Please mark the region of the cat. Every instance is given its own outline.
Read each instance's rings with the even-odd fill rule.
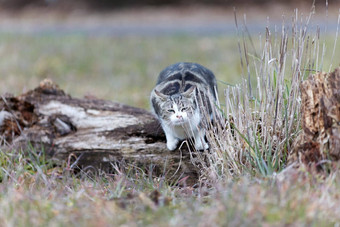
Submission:
[[[202,117],[204,117],[203,109],[207,111],[210,116],[212,115],[212,108],[209,99],[216,101],[217,86],[215,77],[212,71],[197,63],[184,62],[180,62],[167,67],[160,73],[155,87],[151,93],[150,99],[152,110],[158,118],[165,133],[167,142],[166,145],[169,150],[175,150],[178,146],[180,141],[191,138],[193,139],[196,150],[204,150],[209,149],[209,145],[205,140],[205,131],[202,125]]]

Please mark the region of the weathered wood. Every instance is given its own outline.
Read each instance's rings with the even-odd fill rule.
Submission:
[[[180,151],[169,151],[166,147],[164,134],[157,120],[152,114],[145,110],[113,102],[95,99],[79,99],[70,97],[50,81],[44,80],[37,89],[17,97],[4,97],[0,102],[0,131],[7,146],[19,146],[27,151],[27,146],[32,146],[39,150],[44,150],[47,156],[59,160],[66,160],[70,157],[76,157],[78,165],[83,167],[90,166],[110,171],[111,164],[122,161],[135,165],[148,165],[152,164],[160,171],[166,170],[167,176],[177,175],[190,176],[191,181],[197,177],[197,169],[191,164],[189,150],[184,148]]]
[[[340,68],[337,68],[333,73],[318,73],[310,76],[307,80],[303,81],[300,87],[301,91],[301,108],[302,132],[296,140],[294,146],[291,158],[293,160],[300,159],[304,164],[315,163],[322,163],[322,160],[340,160]]]

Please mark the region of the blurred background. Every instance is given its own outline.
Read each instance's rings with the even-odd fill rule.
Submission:
[[[235,7],[239,25],[246,25],[246,35],[252,37],[255,51],[260,51],[267,25],[274,34],[281,29],[283,21],[289,25],[295,13],[302,17],[308,17],[313,1],[305,0],[274,1],[268,0],[170,0],[166,1],[156,0],[137,1],[133,0],[72,0],[0,0],[0,94],[9,93],[17,95],[36,87],[43,78],[50,78],[69,94],[76,97],[90,96],[124,103],[148,109],[149,94],[154,85],[159,72],[165,67],[179,61],[197,62],[211,69],[218,79],[220,92],[229,84],[236,84],[243,80],[238,47],[239,33],[235,25],[234,12]],[[321,38],[326,44],[325,65],[331,65],[327,53],[332,53],[337,30],[340,0],[328,1],[316,1],[315,15],[311,24],[311,29],[321,29]],[[340,48],[336,47],[333,63],[335,68],[340,62]]]
[[[254,5],[277,4],[291,5],[292,4],[296,5],[299,4],[310,4],[313,2],[309,0],[99,0],[101,1],[93,0],[75,0],[71,1],[67,0],[2,0],[1,3],[2,8],[11,9],[21,9],[29,7],[41,7],[48,8],[46,7],[72,10],[74,9],[109,10],[114,10],[118,8],[124,7],[147,6],[176,6],[201,5],[212,6],[210,5],[225,7],[230,7],[230,5]],[[315,1],[316,4],[325,4],[325,1],[320,1]],[[330,3],[338,2],[337,0],[333,1]]]

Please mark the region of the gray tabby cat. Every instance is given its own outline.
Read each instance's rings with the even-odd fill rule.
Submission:
[[[203,107],[211,117],[212,111],[209,100],[210,97],[213,101],[216,101],[215,91],[217,88],[215,76],[210,70],[196,63],[185,63],[181,62],[169,66],[160,73],[156,86],[152,91],[150,99],[152,108],[154,112],[157,116],[165,133],[167,141],[167,147],[170,151],[176,149],[180,141],[189,138],[193,138],[196,150],[202,150],[210,148],[204,138],[205,132],[202,126]]]

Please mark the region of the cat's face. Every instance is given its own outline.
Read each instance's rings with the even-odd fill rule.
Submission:
[[[175,96],[170,96],[165,100],[161,106],[161,118],[168,124],[175,125],[173,126],[181,125],[185,124],[192,120],[196,113],[196,107],[195,102],[193,97],[188,97],[181,95],[177,95]]]

